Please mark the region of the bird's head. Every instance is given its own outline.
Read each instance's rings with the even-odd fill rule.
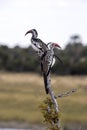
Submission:
[[[57,48],[61,48],[59,45],[59,44],[51,42],[50,42],[47,44],[48,48],[53,48],[51,49]]]
[[[39,36],[38,35],[37,31],[35,30],[37,29],[32,29],[28,31],[25,33],[25,37],[28,33],[30,33],[35,37]]]

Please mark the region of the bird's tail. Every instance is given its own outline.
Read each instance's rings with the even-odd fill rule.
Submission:
[[[47,85],[48,87],[47,79],[47,75],[45,74],[43,74],[44,82],[46,94],[48,94],[48,90]]]

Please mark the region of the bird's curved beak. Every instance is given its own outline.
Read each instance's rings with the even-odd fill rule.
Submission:
[[[54,42],[54,46],[60,48],[61,48],[59,44],[55,43]]]
[[[26,37],[27,34],[32,32],[32,30],[30,30],[26,32],[25,35]]]

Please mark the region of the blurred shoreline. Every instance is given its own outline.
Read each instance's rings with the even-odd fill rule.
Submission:
[[[0,130],[4,129],[3,130],[5,129],[6,130],[45,130],[46,129],[46,125],[44,124],[45,125],[39,124],[35,124],[23,122],[9,121],[11,122],[0,122]],[[87,124],[86,123],[84,124],[78,123],[80,122],[74,123],[68,123],[70,122],[66,123],[63,127],[62,125],[61,130],[87,130]]]
[[[16,129],[25,130],[44,130],[45,128],[46,127],[40,124],[34,124],[25,122],[21,122],[13,121],[5,122],[1,121],[0,124],[0,130],[3,129],[14,129],[18,130]]]

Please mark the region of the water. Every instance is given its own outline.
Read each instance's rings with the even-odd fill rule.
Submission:
[[[29,129],[20,129],[8,128],[0,128],[0,130],[31,130]]]
[[[13,129],[13,128],[0,128],[0,130],[21,130],[21,129]],[[22,130],[23,130],[23,129]]]

